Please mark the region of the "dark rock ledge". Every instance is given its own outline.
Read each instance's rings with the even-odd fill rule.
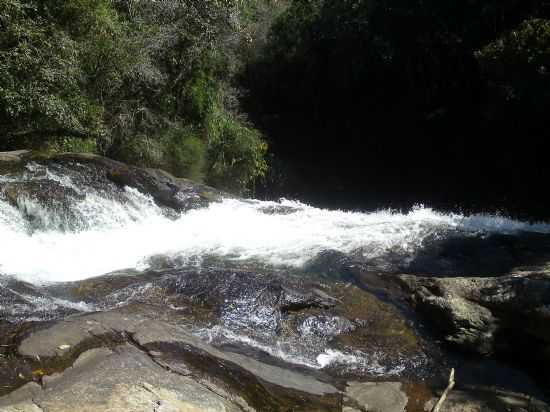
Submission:
[[[550,368],[550,271],[519,271],[508,275],[497,277],[464,277],[442,278],[405,275],[399,276],[400,281],[410,293],[411,299],[415,308],[435,325],[443,334],[447,341],[462,348],[482,354],[490,355],[496,352],[509,352],[530,351]]]
[[[20,340],[17,347],[17,357],[35,360],[35,366],[52,373],[45,375],[32,371],[29,376],[29,382],[0,400],[0,411],[73,411],[76,404],[83,411],[195,411],[342,410],[342,403],[365,411],[360,392],[361,383],[351,384],[347,393],[344,384],[340,388],[311,376],[264,363],[240,354],[222,351],[206,344],[179,326],[159,320],[152,309],[147,306],[71,317],[47,328],[35,331]],[[400,384],[381,384],[368,389],[384,404],[386,391],[399,400],[391,410],[403,410],[407,397],[399,388]]]
[[[98,155],[86,153],[68,153],[48,156],[35,152],[22,150],[10,152],[0,152],[0,174],[11,175],[20,175],[26,166],[32,162],[54,168],[60,168],[64,174],[72,175],[77,185],[99,186],[104,187],[108,182],[122,188],[127,186],[138,190],[151,196],[159,206],[179,211],[184,211],[195,208],[204,207],[214,201],[232,197],[231,195],[202,184],[183,178],[178,178],[160,169],[142,168],[129,165]],[[41,181],[38,190],[34,190],[31,194],[48,194],[53,189],[60,192],[60,196],[72,196],[70,188],[62,187],[56,182],[48,181]],[[9,200],[15,204],[16,197],[28,192],[27,183],[18,183],[4,184],[2,192],[13,192],[11,196],[7,193]]]
[[[127,186],[137,189],[141,192],[151,195],[157,204],[180,211],[206,206],[213,201],[219,200],[223,197],[227,198],[232,196],[208,186],[200,184],[184,178],[177,178],[160,169],[142,168],[135,167],[94,154],[86,154],[68,153],[47,158],[45,162],[80,162],[89,165],[93,165],[105,173],[107,179],[120,186]]]
[[[320,377],[268,364],[241,354],[225,351],[211,346],[191,335],[187,329],[164,319],[154,307],[147,305],[134,305],[117,310],[70,317],[44,327],[19,331],[11,356],[14,362],[27,362],[27,369],[21,367],[20,378],[26,379],[26,383],[0,399],[0,412],[27,412],[74,411],[76,407],[81,411],[131,412],[142,411],[298,411],[393,412],[429,410],[435,399],[416,392],[400,382],[328,382]],[[549,411],[544,404],[523,395],[475,390],[456,391],[449,399],[447,411]]]

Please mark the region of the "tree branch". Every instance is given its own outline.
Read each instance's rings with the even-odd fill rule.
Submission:
[[[456,369],[452,368],[450,373],[448,385],[438,401],[435,405],[431,412],[440,412],[440,409],[445,401],[450,391],[454,388],[455,384],[455,370]]]

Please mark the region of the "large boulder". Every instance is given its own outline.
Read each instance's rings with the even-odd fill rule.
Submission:
[[[108,179],[120,187],[129,186],[149,195],[160,205],[180,211],[188,210],[192,208],[203,207],[214,201],[219,200],[223,197],[231,197],[228,194],[184,178],[177,178],[160,169],[140,168],[128,165],[97,155],[68,153],[53,157],[48,161],[66,163],[74,162],[98,166]]]
[[[162,170],[140,168],[124,164],[98,155],[71,153],[49,156],[27,152],[0,153],[0,197],[27,213],[31,219],[39,218],[44,215],[57,216],[61,219],[65,217],[67,221],[74,221],[75,205],[88,195],[93,194],[122,203],[127,202],[126,187],[136,189],[143,194],[151,197],[159,207],[178,212],[205,206],[230,195],[204,185],[181,178],[177,178]]]
[[[112,412],[135,411],[190,411],[237,412],[242,410],[228,400],[188,377],[168,372],[156,363],[145,353],[130,345],[126,344],[118,347],[114,350],[106,348],[91,349],[78,357],[70,368],[61,373],[43,378],[41,386],[33,382],[24,386],[0,401],[0,410],[5,412],[16,411],[54,411],[58,412],[73,411],[77,404],[80,411],[99,411]]]
[[[546,360],[550,364],[550,290],[550,271],[532,272],[515,272],[506,276],[483,278],[466,278],[462,277],[446,278],[424,277],[408,275],[399,276],[400,281],[410,294],[412,304],[436,326],[443,334],[446,340],[463,348],[483,354],[489,354],[500,351],[522,353],[524,358],[528,358],[532,355]]]

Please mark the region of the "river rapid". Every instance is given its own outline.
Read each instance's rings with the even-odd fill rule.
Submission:
[[[437,336],[407,307],[406,296],[399,288],[380,286],[385,280],[400,274],[458,277],[462,276],[493,277],[544,265],[550,260],[550,224],[521,221],[499,215],[447,213],[420,205],[404,213],[388,209],[364,212],[322,209],[294,200],[264,201],[238,198],[186,181],[169,178],[159,172],[143,171],[93,157],[72,156],[53,159],[29,159],[1,166],[0,184],[0,321],[16,324],[63,319],[68,316],[146,304],[171,313],[197,337],[219,347],[226,347],[262,358],[269,355],[271,362],[344,376],[410,379],[445,379],[447,365],[459,361],[438,343]],[[486,369],[496,376],[514,376],[514,384],[531,379],[494,364]]]
[[[151,257],[163,255],[180,264],[199,264],[204,256],[215,256],[239,262],[252,259],[269,266],[301,268],[324,251],[338,251],[346,254],[360,253],[364,259],[382,261],[386,258],[398,256],[404,268],[428,241],[499,234],[510,235],[530,233],[550,234],[550,224],[524,222],[495,215],[477,214],[466,216],[460,214],[442,213],[428,207],[418,206],[406,214],[385,210],[364,213],[319,209],[295,200],[264,201],[245,199],[224,199],[203,208],[171,214],[156,204],[151,196],[129,187],[118,189],[112,184],[84,186],[76,171],[59,167],[50,168],[30,162],[19,175],[0,177],[0,185],[32,189],[47,185],[66,190],[60,199],[44,199],[45,192],[34,198],[31,190],[23,191],[10,200],[0,196],[0,272],[34,284],[65,281],[76,281],[124,269],[144,270],[149,267]]]

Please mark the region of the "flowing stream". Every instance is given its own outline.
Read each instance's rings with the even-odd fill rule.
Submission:
[[[369,376],[422,375],[438,355],[428,348],[397,306],[382,301],[357,285],[343,273],[357,263],[363,272],[389,275],[403,273],[443,275],[493,275],[507,273],[516,268],[550,261],[550,224],[525,222],[497,215],[444,213],[421,205],[405,213],[389,210],[358,212],[320,209],[294,200],[264,201],[223,197],[177,211],[155,200],[155,194],[114,183],[101,164],[72,161],[26,162],[0,173],[0,321],[16,322],[53,320],[77,313],[109,310],[144,303],[182,313],[180,320],[188,323],[194,334],[213,344],[268,355],[279,361],[303,367]],[[198,196],[204,188],[191,184],[190,188],[173,194],[184,204]],[[310,303],[307,296],[313,293],[318,298],[338,296],[334,303]],[[338,266],[341,258],[348,259],[346,269]],[[299,301],[296,312],[291,307]],[[332,278],[331,271],[341,272]]]
[[[426,207],[418,207],[405,214],[386,210],[364,213],[319,209],[296,201],[282,200],[277,202],[227,199],[204,208],[171,215],[155,204],[151,197],[128,187],[113,197],[112,188],[83,187],[73,182],[69,173],[65,175],[36,164],[29,164],[26,173],[14,178],[4,177],[4,182],[28,183],[50,181],[70,190],[75,196],[65,196],[60,204],[54,204],[22,194],[15,205],[0,197],[0,273],[13,276],[31,283],[37,283],[80,280],[123,269],[134,268],[140,270],[147,268],[151,257],[161,255],[177,258],[181,262],[199,261],[202,256],[216,256],[238,261],[251,259],[275,266],[301,267],[320,253],[327,250],[349,253],[359,251],[365,259],[381,258],[390,253],[410,260],[421,249],[426,239],[493,234],[550,233],[550,224],[533,224],[492,215],[476,215],[444,214]]]

